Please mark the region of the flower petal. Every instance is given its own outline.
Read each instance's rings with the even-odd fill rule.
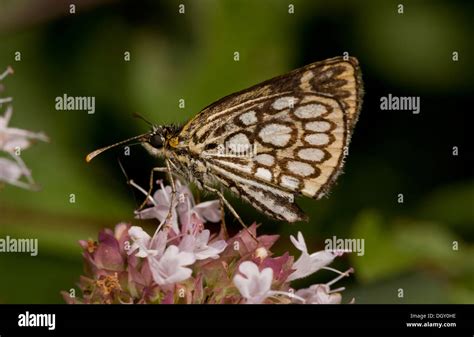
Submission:
[[[219,222],[221,218],[221,214],[220,201],[218,200],[214,200],[212,201],[208,201],[201,203],[197,205],[193,208],[193,211],[197,213],[203,220],[213,222]]]
[[[260,274],[260,288],[265,292],[269,291],[271,287],[271,285],[273,278],[273,270],[270,268],[266,268],[262,270]]]
[[[4,158],[0,158],[0,181],[10,182],[12,181],[16,181],[22,177],[23,173],[23,169],[15,162],[11,160]]]
[[[189,268],[178,268],[175,273],[174,273],[167,278],[166,280],[166,284],[171,284],[183,281],[187,279],[191,276],[192,272],[193,271]]]
[[[179,260],[179,262],[181,266],[185,266],[193,264],[196,260],[194,256],[194,254],[187,252],[180,252],[177,256]],[[177,250],[179,248],[175,246]]]
[[[255,276],[259,274],[259,270],[257,265],[254,263],[250,261],[245,261],[241,263],[239,267],[239,271],[245,276],[248,278],[252,277],[250,276]]]
[[[242,296],[245,298],[249,298],[252,296],[250,296],[248,284],[249,284],[249,280],[240,275],[236,275],[233,280],[234,283],[237,288]]]
[[[298,240],[296,240],[291,234],[290,239],[294,245],[297,249],[303,252],[307,252],[307,247],[303,236],[301,232],[299,231],[297,235],[298,236]]]

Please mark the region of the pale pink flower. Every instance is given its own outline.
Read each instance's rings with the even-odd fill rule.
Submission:
[[[4,117],[0,117],[0,150],[10,153],[13,153],[19,149],[24,150],[31,146],[34,140],[48,141],[48,137],[42,132],[37,133],[17,128],[8,127],[13,111],[12,105],[7,107]]]
[[[240,264],[239,271],[242,275],[238,274],[234,277],[233,281],[242,296],[246,299],[246,303],[251,304],[257,304],[262,303],[265,299],[271,295],[271,285],[273,278],[273,269],[268,267],[260,271],[257,265],[253,262],[249,261],[245,261]]]
[[[136,211],[136,217],[142,219],[150,219],[154,218],[163,223],[171,210],[171,227],[176,235],[181,232],[185,233],[190,225],[197,224],[202,224],[207,221],[218,222],[221,216],[220,207],[220,202],[216,200],[204,202],[196,205],[193,196],[187,186],[184,186],[176,179],[176,199],[172,201],[172,191],[171,186],[164,186],[160,181],[161,188],[156,191],[151,199],[148,203],[151,206],[140,211]],[[134,186],[145,194],[147,194],[142,188],[137,185],[133,184]],[[181,231],[179,228],[179,223],[181,226]]]
[[[294,272],[288,277],[287,281],[290,281],[306,277],[312,274],[331,263],[338,254],[330,251],[325,250],[309,254],[307,248],[304,238],[301,232],[298,232],[298,241],[292,236],[289,237],[297,249],[301,251],[301,255],[298,259],[293,265]]]
[[[338,253],[326,252],[308,253],[305,241],[301,233],[290,239],[301,252],[301,256],[297,261],[287,252],[280,256],[275,256],[271,249],[278,235],[257,235],[257,227],[255,223],[224,241],[221,232],[214,240],[209,230],[204,227],[203,219],[220,218],[217,203],[203,203],[196,206],[184,188],[177,181],[177,187],[182,194],[171,204],[171,190],[162,187],[163,192],[154,194],[154,198],[148,197],[153,206],[148,209],[149,215],[155,213],[165,221],[170,204],[176,217],[180,218],[179,231],[176,231],[163,221],[157,227],[152,237],[140,227],[123,224],[117,225],[114,231],[107,229],[100,232],[98,242],[90,240],[80,242],[83,249],[86,275],[80,278],[80,287],[83,292],[82,298],[71,298],[67,292],[62,293],[68,303],[208,303],[212,304],[307,303],[340,303],[340,288],[332,290],[331,286],[340,279],[349,275],[352,269],[343,273],[326,266]],[[314,285],[308,288],[289,292],[291,280],[304,277],[322,268],[339,273],[338,277],[327,283]],[[131,181],[130,183],[145,194],[145,190]],[[165,208],[160,210],[159,203]]]
[[[130,255],[134,252],[137,251],[135,255],[142,258],[153,256],[161,256],[166,246],[167,236],[165,231],[158,231],[153,238],[140,227],[136,226],[132,226],[128,231],[128,233],[133,242],[133,243],[127,253]]]
[[[330,287],[341,279],[348,276],[355,271],[351,268],[343,273],[331,268],[327,268],[339,274],[336,278],[329,282],[325,284],[317,284],[313,285],[308,288],[298,290],[295,295],[303,299],[305,304],[340,304],[342,298],[339,292],[345,290],[345,288],[341,287],[337,289],[331,290]]]
[[[293,293],[284,291],[272,290],[271,289],[274,273],[272,267],[266,267],[260,271],[258,265],[251,261],[244,261],[239,266],[239,272],[241,273],[236,275],[233,280],[234,284],[240,292],[241,296],[246,299],[246,304],[260,304],[270,297],[275,297],[279,294],[304,303],[304,299]]]
[[[310,288],[301,289],[295,292],[295,295],[299,296],[305,300],[305,304],[341,304],[341,293],[330,293],[329,285],[321,284],[316,284],[309,287]],[[299,301],[294,301],[295,303],[299,303]]]
[[[13,113],[13,108],[11,104],[12,97],[0,98],[0,107],[6,103],[10,104],[7,107],[4,115],[0,117],[0,150],[8,154],[14,161],[4,158],[0,158],[0,180],[9,184],[28,189],[34,189],[37,187],[34,182],[30,171],[26,166],[20,156],[20,152],[31,146],[33,142],[39,140],[44,141],[48,141],[48,137],[43,133],[37,133],[17,128],[8,127]],[[0,81],[13,72],[12,68],[8,67],[6,71],[0,74]],[[26,178],[27,182],[21,180],[22,176]]]
[[[208,258],[217,259],[220,253],[225,249],[227,245],[225,240],[219,240],[212,243],[209,243],[210,234],[209,230],[198,231],[198,234],[186,234],[182,239],[179,245],[180,250],[188,252],[193,253],[196,260],[203,260]]]
[[[168,285],[183,281],[187,279],[191,276],[192,272],[190,268],[185,267],[191,265],[195,262],[194,254],[187,252],[180,252],[178,247],[174,245],[170,245],[161,257],[156,257],[148,259],[154,281],[161,286]]]
[[[171,208],[171,221],[170,225],[174,232],[178,234],[179,230],[178,221],[176,209],[176,203],[175,201],[173,207],[170,207],[172,201],[170,196],[172,195],[170,186],[163,187],[157,190],[149,200],[148,200],[149,207],[139,211],[135,211],[136,218],[141,219],[157,219],[162,223],[166,220]],[[132,185],[141,191],[147,196],[147,192],[137,185]]]
[[[176,206],[181,227],[181,232],[185,233],[190,226],[198,224],[203,224],[206,222],[217,222],[221,220],[220,200],[212,200],[196,204],[193,195],[187,186],[181,184],[177,179],[176,183],[178,202]]]
[[[31,179],[31,175],[29,170],[25,167],[19,163],[12,160],[6,158],[0,157],[0,182],[5,182],[12,185],[23,188],[28,189],[32,188],[34,186],[31,180],[29,184],[20,180],[24,176],[29,180]]]

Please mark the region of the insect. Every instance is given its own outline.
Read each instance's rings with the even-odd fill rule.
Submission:
[[[150,194],[153,183],[153,172],[167,172],[175,194],[173,175],[195,184],[198,188],[216,193],[239,221],[246,226],[217,186],[222,186],[235,193],[254,207],[274,219],[292,222],[308,219],[294,200],[299,195],[319,199],[327,193],[341,171],[344,161],[344,154],[349,144],[362,105],[363,87],[358,61],[353,57],[336,57],[308,65],[223,98],[205,108],[183,126],[163,126],[153,125],[151,131],[100,149],[89,154],[85,160],[90,161],[97,155],[110,148],[138,141],[154,156],[164,158],[166,166],[153,169],[150,179]]]

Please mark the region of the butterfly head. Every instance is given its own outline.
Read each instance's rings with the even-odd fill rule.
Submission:
[[[179,132],[179,128],[173,125],[162,126],[158,126],[154,125],[152,129],[146,142],[147,143],[157,150],[162,150],[163,148],[176,147],[178,141],[177,136]]]
[[[148,136],[146,140],[146,143],[150,144],[153,148],[157,149],[161,149],[163,148],[166,141],[166,134],[165,130],[167,130],[162,126],[152,126],[152,129]]]
[[[130,145],[143,144],[147,148],[152,148],[154,152],[159,152],[170,146],[173,147],[173,144],[175,144],[177,127],[171,126],[167,126],[153,125],[151,130],[148,132],[113,144],[99,149],[92,152],[87,155],[86,161],[89,162],[95,157],[103,152],[116,147],[124,145]]]

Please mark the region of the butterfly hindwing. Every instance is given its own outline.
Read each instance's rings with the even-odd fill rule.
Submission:
[[[318,199],[325,194],[341,170],[344,152],[357,119],[361,104],[362,86],[357,60],[353,57],[346,61],[340,57],[314,63],[224,98],[209,106],[184,126],[179,136],[179,147],[191,156],[200,160],[208,175],[220,182],[265,213],[275,218],[293,222],[304,218],[304,214],[294,202],[294,197],[300,194]]]

